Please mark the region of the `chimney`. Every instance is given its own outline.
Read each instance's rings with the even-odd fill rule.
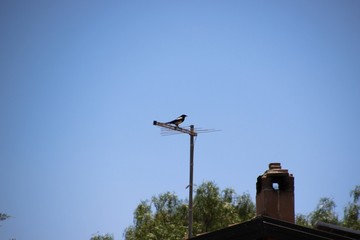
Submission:
[[[269,163],[269,169],[265,171],[265,173],[257,178],[256,189],[257,187],[256,200],[256,216],[266,216],[285,221],[295,223],[294,195],[294,178],[292,174],[289,174],[287,169],[282,169],[280,163]]]

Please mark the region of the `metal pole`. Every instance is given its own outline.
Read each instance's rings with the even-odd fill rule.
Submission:
[[[189,211],[188,220],[189,224],[188,229],[188,238],[191,238],[193,233],[193,172],[194,152],[194,134],[190,134],[190,166],[189,193]],[[194,132],[194,125],[190,125],[190,131],[193,132]]]

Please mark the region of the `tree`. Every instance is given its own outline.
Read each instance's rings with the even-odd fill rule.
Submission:
[[[315,225],[317,221],[320,221],[328,223],[340,225],[351,229],[360,230],[360,186],[358,185],[350,192],[350,196],[352,199],[344,209],[344,216],[342,220],[339,220],[337,215],[335,211],[336,204],[332,199],[328,198],[321,198],[315,210],[308,215],[300,214],[296,214],[296,223],[303,226],[310,227]]]
[[[249,193],[243,193],[243,195],[241,195],[237,198],[236,207],[237,212],[239,217],[240,222],[242,222],[250,219],[254,217],[255,217],[256,211],[255,205],[251,199],[251,197]]]
[[[137,207],[134,213],[134,225],[127,228],[124,233],[125,239],[129,240],[146,239],[164,239],[175,240],[182,239],[185,235],[187,228],[186,224],[187,210],[187,205],[174,194],[167,191],[166,193],[162,194],[157,197],[152,197],[151,201],[142,201]]]
[[[312,226],[314,226],[318,220],[326,223],[337,224],[339,223],[338,217],[335,211],[336,204],[335,203],[332,199],[324,197],[325,198],[321,198],[315,210],[309,215],[309,219]]]
[[[206,182],[199,186],[196,192],[194,199],[194,222],[196,222],[194,229],[194,233],[199,232],[208,232],[220,227],[223,224],[219,221],[222,217],[221,214],[221,210],[229,203],[227,202],[222,203],[219,188],[212,182]],[[229,213],[232,210],[227,209]]]
[[[125,239],[129,240],[148,239],[166,239],[173,240],[184,239],[186,235],[188,227],[188,204],[187,200],[181,200],[174,193],[167,192],[156,197],[152,197],[151,201],[142,201],[137,207],[134,212],[134,224],[126,229],[124,233]],[[228,226],[230,224],[247,220],[255,216],[255,206],[249,194],[237,195],[233,189],[227,188],[221,191],[217,185],[213,182],[203,182],[195,191],[193,210],[194,214],[193,229],[193,234],[198,234],[204,232],[211,231]]]
[[[352,197],[353,201],[346,206],[344,210],[344,216],[343,225],[346,227],[358,230],[360,230],[360,185],[357,185],[354,190],[353,189],[350,193],[350,197]]]
[[[309,227],[310,227],[310,225],[309,221],[308,216],[307,216],[303,214],[296,214],[295,219],[295,223],[302,226]]]
[[[249,194],[245,194],[238,196],[234,190],[230,188],[227,188],[222,191],[212,182],[205,182],[196,190],[196,194],[194,200],[194,221],[196,224],[194,227],[194,233],[199,233],[213,231],[217,229],[223,228],[231,224],[247,220],[255,216],[255,206]]]
[[[100,235],[96,234],[98,235],[94,235],[93,238],[92,236],[90,240],[114,240],[113,236],[110,234]]]
[[[188,218],[188,204],[187,200],[181,200],[173,193],[167,192],[139,204],[134,212],[134,224],[125,230],[124,235],[126,240],[153,239],[166,239],[173,240],[184,239],[187,232]],[[195,191],[193,211],[194,212],[193,231],[194,235],[215,230],[226,227],[231,224],[242,222],[250,219],[255,216],[255,205],[251,199],[250,195],[246,193],[238,196],[234,189],[228,188],[222,190],[213,182],[203,182]],[[311,227],[315,225],[317,221],[340,225],[354,229],[360,229],[360,186],[356,186],[350,193],[352,200],[344,210],[344,218],[340,221],[335,211],[336,205],[332,199],[325,197],[320,199],[314,211],[307,215],[301,214],[297,214],[295,218],[296,224],[307,227]]]

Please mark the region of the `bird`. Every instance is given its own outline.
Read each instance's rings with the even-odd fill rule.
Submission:
[[[172,124],[176,125],[177,128],[179,125],[180,124],[183,122],[184,122],[184,121],[187,116],[187,115],[184,114],[175,119],[171,121],[165,123],[168,124]]]

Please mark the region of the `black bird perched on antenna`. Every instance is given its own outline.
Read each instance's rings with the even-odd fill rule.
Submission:
[[[181,122],[185,122],[184,121],[187,116],[187,115],[184,114],[180,116],[174,120],[171,121],[166,123],[167,124],[173,124],[177,126],[178,128],[179,124],[183,123]]]

